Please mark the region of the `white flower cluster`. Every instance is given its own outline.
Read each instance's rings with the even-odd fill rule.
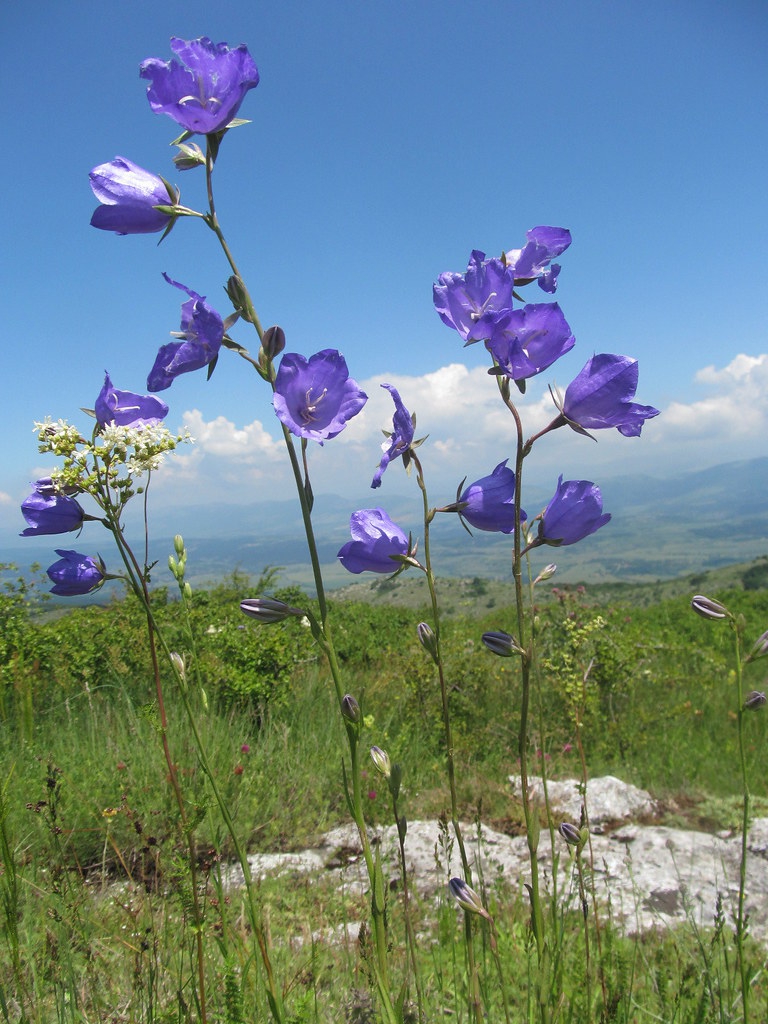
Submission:
[[[92,449],[105,463],[122,462],[132,476],[159,468],[166,453],[174,450],[181,443],[187,443],[193,440],[188,431],[175,434],[162,425],[124,426],[109,424],[103,428],[99,437],[100,443]]]

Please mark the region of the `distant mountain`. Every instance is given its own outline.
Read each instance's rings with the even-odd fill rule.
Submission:
[[[531,553],[534,567],[557,561],[560,580],[646,582],[748,561],[768,552],[768,458],[759,458],[665,478],[631,474],[601,481],[604,507],[613,517],[608,526],[579,544],[561,549],[545,547]],[[221,579],[236,568],[256,576],[267,565],[284,567],[282,579],[312,587],[300,510],[295,500],[271,500],[248,505],[215,503],[186,506],[153,514],[151,556],[163,568],[172,549],[173,534],[182,533],[189,551],[188,570],[193,581]],[[317,496],[313,516],[319,553],[328,586],[342,586],[354,581],[336,560],[337,551],[348,538],[349,515],[355,509],[382,505],[402,528],[421,538],[421,505],[416,485],[410,495],[366,491],[356,500],[328,494]],[[512,541],[506,536],[477,532],[470,538],[453,515],[437,515],[431,530],[432,553],[437,573],[446,577],[507,577],[510,565]],[[55,547],[77,546],[73,538],[51,538],[50,551],[40,542],[3,554],[24,566],[34,559],[45,561]],[[524,494],[524,506],[531,517],[541,511],[552,494],[533,488]]]

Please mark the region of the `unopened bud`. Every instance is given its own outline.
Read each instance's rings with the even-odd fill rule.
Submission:
[[[546,581],[552,578],[555,574],[557,570],[557,565],[554,563],[549,563],[538,575],[534,581],[534,585],[538,583]]]
[[[170,652],[170,659],[173,666],[178,675],[182,680],[186,680],[186,665],[183,656],[176,652]]]
[[[174,535],[174,549],[177,555],[180,559],[184,554],[184,543],[183,538],[180,534]]]
[[[192,588],[189,582],[185,582],[183,589],[183,595],[186,600],[191,600],[192,596]]]
[[[727,618],[729,613],[723,604],[715,600],[702,595],[695,595],[691,601],[691,606],[694,612],[706,619],[715,620],[719,620]]]
[[[226,292],[235,310],[239,312],[242,319],[248,322],[252,322],[250,311],[250,299],[246,288],[241,278],[236,275],[232,275],[228,280],[226,286]]]
[[[342,699],[341,707],[344,718],[352,724],[359,724],[361,720],[361,709],[356,699],[351,694],[346,694]]]
[[[568,845],[581,849],[587,841],[588,836],[588,832],[586,828],[580,828],[569,822],[564,822],[559,825],[558,830],[561,836]]]
[[[765,692],[757,691],[751,691],[746,697],[744,701],[744,710],[757,711],[766,704],[767,700]]]
[[[199,146],[193,143],[176,143],[180,152],[173,158],[173,162],[179,171],[183,171],[191,169],[201,165],[205,166],[205,155]]]
[[[269,624],[282,621],[291,616],[301,616],[305,614],[303,610],[292,607],[279,600],[264,598],[244,599],[240,604],[240,608],[243,613],[254,618],[262,624]]]
[[[284,350],[286,343],[285,331],[280,326],[273,326],[264,331],[262,339],[261,346],[268,358],[272,360]]]
[[[424,648],[430,655],[435,663],[437,663],[438,652],[437,647],[437,638],[431,626],[425,622],[420,622],[417,627],[417,633],[419,641]]]
[[[391,775],[391,764],[389,756],[387,752],[377,746],[372,746],[370,750],[370,755],[376,769],[385,777],[389,779]]]
[[[449,889],[452,895],[463,909],[473,913],[476,913],[488,920],[492,920],[490,916],[483,906],[480,897],[462,878],[454,877],[449,880]]]
[[[768,654],[768,631],[766,631],[756,640],[750,653],[748,656],[747,661],[753,661]]]
[[[522,654],[522,649],[513,636],[502,631],[487,632],[482,635],[482,642],[490,652],[502,657],[510,657],[516,654]]]

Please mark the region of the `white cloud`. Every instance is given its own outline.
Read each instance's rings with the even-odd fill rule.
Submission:
[[[8,494],[4,492],[0,491],[0,506],[14,506],[17,504],[12,497]]]
[[[407,408],[417,414],[417,437],[430,435],[420,452],[432,501],[437,503],[452,496],[461,478],[475,479],[489,473],[497,463],[515,456],[516,423],[498,395],[495,382],[484,369],[453,363],[420,377],[386,373],[359,382],[370,400],[339,436],[323,446],[309,444],[308,459],[314,491],[362,494],[368,487],[380,457],[384,429],[390,429],[394,407],[390,394],[379,385],[387,382],[397,388]],[[641,472],[664,474],[768,453],[768,355],[740,355],[723,368],[708,366],[697,372],[692,386],[709,392],[690,401],[675,400],[644,426],[642,439],[627,439],[614,430],[594,432],[598,444],[563,428],[540,439],[526,465],[526,479],[541,485],[553,484],[558,475],[599,480],[601,476]],[[208,421],[197,408],[184,413],[183,421],[197,441],[189,451],[178,452],[157,477],[157,490],[167,495],[196,488],[201,500],[236,493],[238,502],[262,498],[265,490],[287,498],[294,488],[277,422],[266,425],[257,419],[241,427],[222,415]],[[512,398],[520,413],[526,438],[540,431],[557,413],[544,378],[531,380],[523,397],[512,387]],[[384,487],[400,492],[408,488],[397,462],[388,471]]]

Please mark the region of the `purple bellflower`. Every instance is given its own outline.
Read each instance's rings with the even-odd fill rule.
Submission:
[[[367,400],[367,396],[349,375],[347,364],[341,353],[327,348],[306,359],[297,353],[286,353],[281,360],[274,386],[273,406],[278,417],[290,432],[297,436],[321,443],[338,435],[349,420],[359,413]]]
[[[599,354],[593,356],[566,389],[562,412],[565,419],[577,430],[599,429],[615,427],[625,436],[639,436],[645,420],[657,416],[660,410],[633,402],[638,382],[638,361],[625,355]]]
[[[406,556],[409,551],[409,541],[404,532],[394,523],[382,508],[355,511],[350,518],[351,541],[347,542],[338,552],[338,557],[345,569],[355,574],[369,571],[388,574],[396,572],[401,564],[394,556]]]
[[[151,395],[139,395],[131,392],[115,389],[107,372],[104,384],[96,400],[94,409],[98,423],[101,428],[111,423],[121,426],[153,426],[159,424],[168,413],[167,403]]]
[[[70,496],[56,491],[49,477],[36,481],[35,490],[22,502],[21,509],[24,518],[28,525],[20,536],[52,535],[80,530],[86,516],[78,502]]]
[[[247,92],[259,84],[259,71],[244,44],[231,49],[224,43],[213,44],[208,37],[194,40],[171,39],[171,49],[180,60],[163,61],[156,58],[145,59],[140,66],[140,77],[150,81],[147,94],[152,111],[170,116],[184,129],[193,133],[210,134],[224,129],[235,116]]]
[[[106,578],[105,567],[100,557],[87,556],[74,551],[57,549],[55,553],[62,557],[48,569],[47,573],[54,585],[50,592],[58,596],[79,596],[87,594],[99,588]]]
[[[537,539],[533,542],[533,546],[544,544],[559,546],[571,545],[594,533],[611,520],[611,515],[602,511],[602,496],[599,488],[591,481],[564,481],[560,475],[556,492],[544,511],[540,520]]]
[[[162,391],[170,387],[174,379],[181,374],[200,369],[217,359],[225,331],[222,319],[218,312],[208,305],[203,296],[162,274],[166,281],[173,286],[185,292],[189,297],[181,306],[181,330],[172,336],[182,339],[161,346],[148,377],[147,386],[150,392]]]
[[[504,373],[513,380],[520,381],[536,375],[546,369],[575,345],[575,339],[559,305],[555,303],[528,304],[522,309],[511,309],[495,314],[486,314],[479,320],[478,327],[487,337],[486,346]]]
[[[571,233],[566,229],[547,226],[538,226],[526,232],[527,242],[521,250],[512,250],[506,254],[506,262],[513,267],[516,284],[521,285],[537,279],[540,288],[548,293],[554,293],[557,286],[557,278],[561,269],[558,264],[551,264],[551,260],[562,254],[571,244]]]
[[[514,517],[515,476],[505,460],[498,464],[491,474],[472,483],[459,496],[457,503],[459,515],[472,526],[479,530],[512,534],[515,526]],[[526,513],[521,509],[520,517],[523,522],[526,518]]]
[[[120,235],[151,233],[165,230],[173,221],[172,215],[156,210],[157,206],[178,205],[179,193],[159,177],[143,169],[126,158],[118,156],[112,161],[92,168],[89,175],[91,187],[101,205],[94,211],[90,224],[97,228],[115,232]]]
[[[487,321],[480,322],[484,314],[499,312],[511,308],[514,283],[514,269],[499,259],[486,260],[485,253],[473,249],[465,275],[449,272],[441,274],[433,288],[434,305],[442,321],[448,326],[457,330],[467,345],[490,337],[486,328]]]
[[[382,384],[381,387],[389,391],[395,405],[395,411],[393,417],[393,429],[386,442],[382,446],[383,454],[370,487],[377,488],[381,485],[382,476],[390,462],[407,452],[413,440],[415,428],[413,418],[404,405],[396,388],[389,384]]]

